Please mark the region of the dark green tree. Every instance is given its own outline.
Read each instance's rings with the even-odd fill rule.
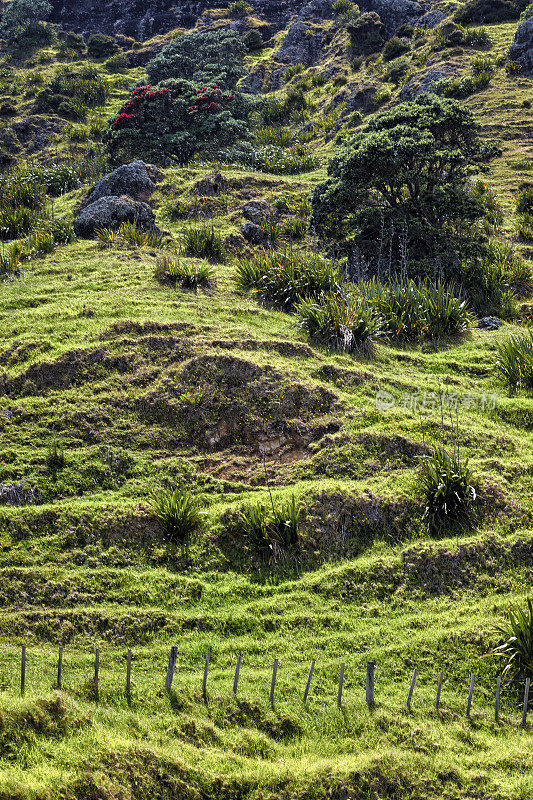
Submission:
[[[481,144],[478,127],[471,113],[456,101],[431,95],[423,95],[413,102],[400,104],[393,109],[379,114],[352,138],[337,157],[333,158],[328,167],[328,179],[316,187],[312,197],[312,226],[325,238],[348,241],[356,245],[373,271],[378,272],[391,262],[394,271],[409,263],[411,274],[432,273],[436,264],[441,264],[447,277],[451,277],[463,259],[482,254],[484,243],[481,227],[477,225],[484,215],[483,202],[468,191],[467,178],[494,154],[494,149]]]
[[[184,80],[167,80],[155,87],[145,85],[134,90],[108,129],[107,142],[111,160],[115,163],[122,163],[136,157],[162,164],[175,161],[182,164],[187,163],[196,152],[213,153],[220,148],[229,146],[247,135],[247,109],[241,96],[224,93],[219,87],[205,88]]]
[[[175,37],[146,67],[149,80],[154,85],[168,79],[182,79],[192,81],[202,85],[219,86],[225,89],[233,89],[243,73],[243,60],[246,53],[246,47],[239,35],[228,29],[216,29],[196,32]]]
[[[0,21],[0,36],[6,39],[11,46],[27,46],[36,45],[45,39],[49,39],[52,35],[52,30],[43,25],[42,21],[46,19],[52,10],[51,4],[46,0],[13,0],[6,6]]]

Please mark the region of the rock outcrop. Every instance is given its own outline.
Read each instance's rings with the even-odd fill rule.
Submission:
[[[146,202],[157,187],[154,179],[158,177],[158,170],[140,160],[136,160],[128,164],[122,165],[98,181],[88,196],[84,205],[89,205],[104,197],[127,195],[134,200]]]
[[[517,29],[514,40],[509,52],[510,59],[520,65],[522,74],[533,76],[533,17],[529,17],[520,24]]]
[[[155,216],[153,211],[146,203],[134,200],[126,196],[121,197],[115,196],[105,196],[85,206],[74,222],[74,230],[77,236],[83,238],[92,238],[97,230],[107,228],[115,230],[119,228],[122,223],[127,222],[135,223],[139,228],[148,229],[155,226]]]

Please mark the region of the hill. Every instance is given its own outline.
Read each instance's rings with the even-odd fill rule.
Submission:
[[[0,636],[0,797],[15,798],[343,799],[533,798],[531,713],[521,728],[525,672],[503,685],[499,721],[494,720],[495,685],[503,664],[486,656],[501,640],[493,628],[530,597],[533,571],[532,404],[526,373],[508,385],[497,367],[502,345],[531,331],[531,219],[516,204],[533,164],[530,138],[532,79],[508,57],[523,9],[494,3],[507,18],[482,24],[471,5],[376,2],[356,10],[351,3],[236,3],[224,6],[121,2],[113,4],[54,3],[49,18],[3,42],[0,74],[2,239],[0,297]],[[467,234],[491,239],[482,282],[469,296],[470,313],[430,275],[426,283],[450,302],[467,330],[429,336],[439,312],[412,338],[377,318],[378,289],[349,249],[318,237],[310,222],[316,185],[326,180],[328,161],[371,122],[431,87],[442,97],[458,98],[478,122],[481,145],[497,144],[488,168],[468,185],[484,202],[487,213]],[[148,84],[147,65],[190,32],[230,28],[248,44],[236,93],[250,103],[248,142],[218,147],[198,128],[203,144],[184,164],[175,154],[115,175],[107,146],[111,127],[136,86]],[[292,305],[300,268],[334,298],[366,285],[370,300],[352,300],[369,315],[349,330],[371,332],[360,349],[310,335]],[[420,472],[442,448],[455,458],[475,496],[457,523],[432,527]],[[177,488],[199,505],[188,546],[181,547],[153,505]],[[98,231],[83,239],[79,220],[97,193],[102,217],[122,202],[156,223]],[[366,662],[375,663],[375,705],[365,703]],[[280,277],[280,284],[245,285],[251,273]],[[171,691],[164,688],[171,645],[176,662]],[[157,127],[144,140],[157,156]],[[444,674],[440,706],[434,709],[439,672]],[[21,696],[21,648],[25,648],[25,687]],[[473,674],[473,700],[467,718],[467,698]],[[271,702],[273,660],[279,662]],[[416,669],[410,709],[405,702]],[[302,698],[312,662],[309,696]],[[131,687],[125,690],[129,650]],[[488,3],[478,13],[494,19]],[[381,324],[388,336],[372,338]]]

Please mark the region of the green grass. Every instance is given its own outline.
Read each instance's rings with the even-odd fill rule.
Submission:
[[[498,331],[473,329],[468,337],[436,342],[376,343],[372,359],[310,344],[293,316],[263,305],[236,285],[234,244],[247,202],[265,200],[278,212],[281,233],[296,221],[303,254],[315,243],[306,230],[307,197],[321,179],[344,123],[342,97],[332,109],[333,80],[315,80],[307,94],[308,108],[280,131],[262,133],[266,140],[311,133],[310,151],[322,166],[292,177],[221,167],[229,184],[223,196],[200,198],[194,187],[215,165],[168,169],[153,199],[164,247],[181,242],[192,224],[186,213],[168,214],[168,208],[196,209],[226,254],[204,292],[176,291],[155,277],[166,256],[147,247],[100,249],[97,241],[71,241],[70,229],[53,224],[54,250],[42,256],[38,248],[0,283],[0,481],[25,502],[19,506],[0,505],[0,796],[28,800],[183,798],[201,800],[320,800],[327,797],[532,800],[532,718],[525,731],[519,729],[520,698],[514,687],[504,687],[500,725],[492,717],[498,659],[484,657],[499,641],[493,626],[531,594],[533,433],[530,389],[524,386],[512,397],[494,370],[499,346],[525,327],[507,323]],[[529,82],[497,67],[487,87],[464,101],[476,113],[486,138],[497,136],[504,150],[485,179],[503,208],[500,236],[514,236],[516,192],[527,152]],[[420,459],[438,447],[457,447],[469,463],[479,502],[478,528],[441,531],[438,542],[427,535],[418,476]],[[187,486],[200,498],[205,515],[186,552],[168,547],[149,500],[160,486]],[[144,72],[141,68],[108,79],[111,96],[101,111],[89,115],[86,132],[67,128],[54,147],[72,163],[86,163],[84,152]],[[260,506],[293,521],[289,545],[275,559],[255,553],[242,525],[242,509]],[[349,70],[344,53],[346,33],[338,29],[320,64],[293,80],[333,68],[347,77],[346,92],[361,82],[381,82],[380,62]],[[16,104],[16,119],[32,114],[32,75],[54,76],[55,63],[15,68],[3,96]],[[96,157],[83,186],[47,204],[55,219],[69,221],[102,164]],[[525,307],[530,301],[530,272],[502,250],[500,262]],[[432,52],[469,75],[479,50]],[[489,26],[495,59],[509,47],[516,24]],[[376,707],[369,711],[364,701],[365,661],[376,661]],[[170,645],[179,649],[172,693],[166,696],[163,686]],[[176,281],[207,267],[184,254]],[[429,39],[409,53],[413,70],[431,55]],[[250,67],[272,68],[273,47],[249,58]],[[267,703],[274,657],[280,659],[274,709]],[[20,698],[20,647],[27,647],[26,694]],[[56,700],[57,652],[64,644],[63,689]],[[91,685],[95,646],[100,648],[99,699]],[[420,670],[410,713],[404,707],[413,668]],[[470,674],[476,674],[472,717],[464,718]],[[440,714],[433,710],[438,671],[445,673]],[[125,694],[125,658],[132,648],[132,695]],[[336,707],[340,663],[346,663],[342,709]],[[302,698],[311,659],[317,661],[307,705]],[[202,697],[202,675],[206,652],[211,655],[206,700]],[[231,694],[237,655],[242,661],[237,699]],[[393,103],[402,88],[389,84]]]

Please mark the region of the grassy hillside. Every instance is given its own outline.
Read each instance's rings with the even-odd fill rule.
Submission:
[[[498,342],[527,329],[532,297],[521,297],[510,319],[497,332],[474,327],[465,337],[403,346],[383,341],[371,357],[332,352],[309,341],[293,316],[269,307],[236,286],[237,260],[254,254],[239,234],[245,204],[267,204],[278,213],[275,248],[315,248],[314,237],[292,238],[296,220],[308,221],[308,194],[325,175],[328,159],[344,135],[379,109],[396,103],[403,86],[384,79],[387,66],[381,58],[350,66],[341,25],[317,65],[294,76],[311,105],[291,124],[319,160],[319,168],[295,175],[245,170],[242,166],[196,162],[167,169],[151,200],[164,245],[102,247],[97,241],[75,240],[24,260],[20,274],[0,282],[0,797],[122,800],[147,798],[308,799],[533,798],[533,724],[520,728],[522,686],[504,686],[500,722],[494,722],[494,691],[501,664],[485,655],[499,642],[493,626],[530,595],[533,575],[533,411],[530,392],[509,393],[494,369]],[[504,216],[496,235],[528,256],[528,244],[516,239],[513,194],[533,163],[529,140],[531,79],[507,74],[504,59],[517,23],[488,26],[495,68],[488,86],[465,99],[488,138],[496,138],[503,151],[485,178],[502,203]],[[28,141],[15,144],[17,162],[67,159],[82,178],[81,186],[46,202],[54,219],[71,221],[95,178],[104,170],[100,137],[105,123],[145,74],[141,66],[112,76],[101,61],[90,62],[109,83],[110,95],[82,122],[42,113]],[[428,535],[419,480],[420,459],[442,444],[469,459],[479,500],[479,519],[475,528],[438,539]],[[242,533],[239,514],[249,503],[280,507],[294,498],[302,511],[298,551],[267,565]],[[53,78],[57,44],[22,59],[4,59],[1,101],[13,107],[1,132],[6,152],[15,123],[34,115],[35,88]],[[187,485],[202,499],[203,523],[188,552],[170,549],[149,506],[152,491],[177,484]],[[208,227],[221,235],[228,253],[207,287],[189,291],[160,279],[163,249],[191,267],[202,262],[184,252],[184,238],[191,229]],[[480,53],[470,47],[436,48],[430,32],[407,55],[412,80],[433,65],[451,64],[461,77]],[[380,102],[354,116],[342,116],[349,90],[371,83],[378,87]],[[376,662],[376,706],[369,710],[364,701],[366,661]],[[279,35],[247,67],[275,70]],[[177,645],[177,667],[170,695],[163,688],[170,645]],[[202,182],[218,170],[227,182],[217,196],[202,195]],[[20,698],[20,646],[26,645],[26,691]],[[273,708],[268,700],[274,658],[280,662]],[[132,691],[124,692],[127,648],[132,649]],[[42,149],[37,134],[46,120],[57,127]],[[55,688],[59,644],[64,646],[62,689]],[[100,649],[100,691],[92,683],[95,647]],[[405,703],[413,668],[419,671],[410,712]],[[445,674],[440,711],[433,710],[439,671]],[[470,674],[476,675],[471,717],[465,718]],[[311,660],[316,661],[308,702],[301,701]],[[342,707],[336,704],[341,661],[346,664]],[[206,696],[201,696],[205,653],[211,654]],[[332,67],[332,78],[313,86],[312,75]],[[238,655],[242,661],[237,697],[231,692]]]

